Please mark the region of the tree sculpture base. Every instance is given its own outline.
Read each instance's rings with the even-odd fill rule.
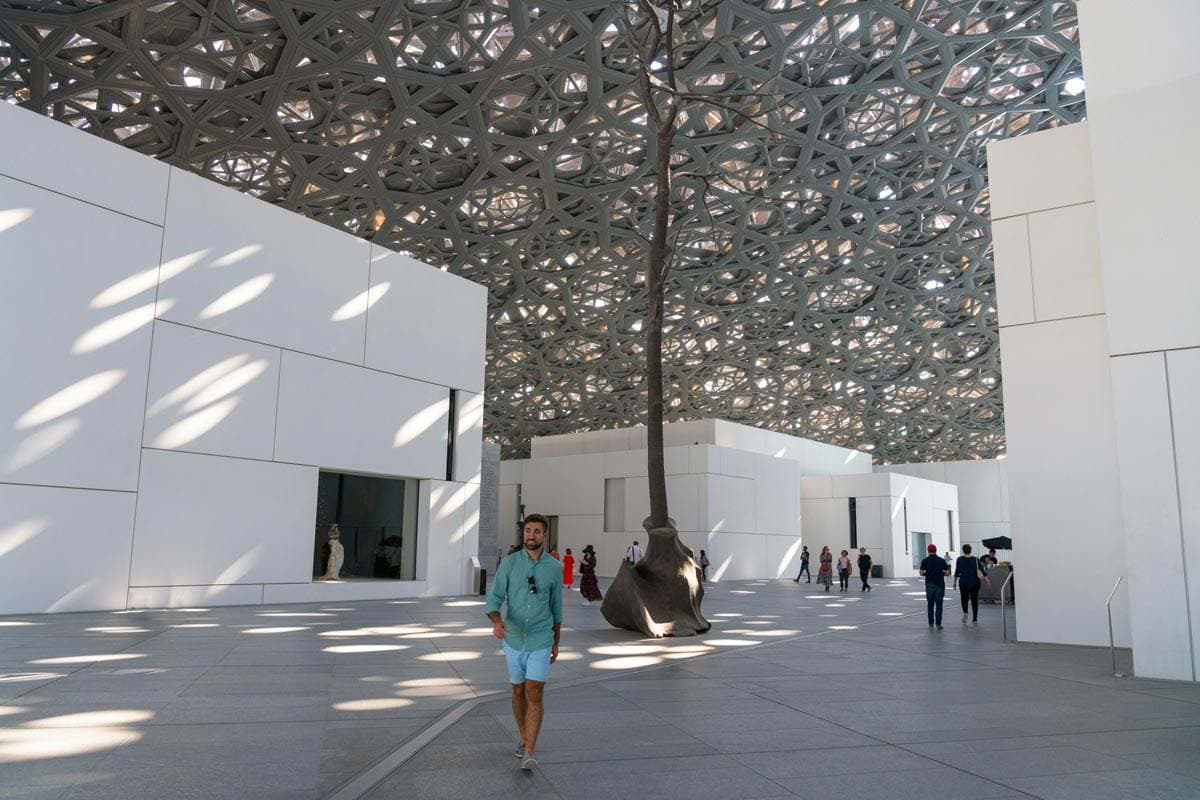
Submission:
[[[667,527],[651,529],[648,518],[644,523],[649,539],[643,559],[634,567],[623,560],[617,575],[605,595],[601,609],[604,618],[613,626],[639,632],[653,637],[697,635],[708,631],[712,625],[702,616],[701,607],[704,590],[700,578],[701,572],[694,559],[692,550],[680,542],[673,519]]]

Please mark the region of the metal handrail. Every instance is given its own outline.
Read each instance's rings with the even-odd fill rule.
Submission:
[[[1007,618],[1006,609],[1007,603],[1005,593],[1013,579],[1014,574],[1011,570],[1008,576],[1002,586],[1000,593],[1000,599],[1002,614],[1002,630],[1003,642],[1008,643],[1007,630]]]
[[[1117,666],[1113,628],[1111,604],[1114,596],[1123,580],[1123,574],[1118,578],[1106,601],[1106,605],[1110,643],[1110,652],[1111,656],[1113,673],[1114,677],[1121,678],[1125,677],[1124,673],[1118,671]]]

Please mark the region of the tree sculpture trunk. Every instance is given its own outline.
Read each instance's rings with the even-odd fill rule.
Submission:
[[[701,613],[703,588],[693,551],[680,541],[674,520],[669,517],[666,488],[663,433],[664,405],[662,350],[665,284],[670,267],[667,238],[671,220],[671,156],[676,130],[677,104],[671,102],[661,114],[654,106],[654,96],[646,66],[654,59],[643,52],[640,80],[642,102],[656,134],[654,217],[646,266],[648,303],[646,340],[647,432],[647,456],[650,514],[643,524],[648,536],[644,558],[634,566],[624,560],[602,603],[601,613],[610,624],[656,637],[694,635],[708,631],[711,626]],[[670,4],[664,32],[658,21],[650,20],[656,36],[652,50],[664,41],[669,61],[673,59],[674,5]]]

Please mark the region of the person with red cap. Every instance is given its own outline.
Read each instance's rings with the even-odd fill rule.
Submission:
[[[929,628],[933,628],[935,624],[938,630],[943,630],[942,622],[943,608],[945,592],[945,577],[950,575],[951,571],[946,561],[938,555],[936,545],[930,543],[927,548],[928,555],[920,564],[919,574],[925,578],[925,586],[927,605],[927,616]]]

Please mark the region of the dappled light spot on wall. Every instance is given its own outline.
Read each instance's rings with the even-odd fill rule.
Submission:
[[[774,577],[781,578],[786,574],[790,574],[792,563],[801,545],[801,540],[796,540],[785,552],[776,569]]]
[[[230,290],[215,300],[201,311],[198,315],[200,319],[212,319],[250,303],[264,293],[273,282],[275,278],[275,273],[265,273],[248,280]]]
[[[369,698],[337,702],[332,705],[333,709],[341,711],[376,711],[403,708],[411,705],[415,702],[411,699],[390,697],[392,698]]]
[[[627,656],[600,660],[589,664],[591,669],[604,670],[621,670],[642,668],[657,665],[663,663],[663,658],[656,656]]]
[[[257,564],[260,551],[263,549],[263,545],[256,545],[237,559],[218,575],[213,585],[206,590],[206,597],[212,597],[220,593],[224,585],[235,583],[249,573],[252,568]]]
[[[152,302],[110,318],[98,324],[80,336],[73,344],[70,351],[72,355],[82,355],[94,352],[120,340],[148,325],[154,320],[156,304]],[[162,301],[169,306],[171,301]]]
[[[410,444],[445,418],[448,412],[448,399],[437,401],[414,414],[400,426],[393,440],[393,447],[398,448]],[[441,427],[445,427],[444,423]]]
[[[34,214],[34,209],[30,208],[12,208],[0,210],[0,233],[4,232],[21,224],[31,218]]]
[[[78,419],[73,418],[57,422],[29,436],[17,446],[6,467],[7,473],[14,473],[39,461],[60,448],[83,426]]]
[[[243,260],[263,250],[263,245],[257,243],[244,246],[236,249],[226,254],[214,259],[208,266],[218,268],[230,266]]]
[[[88,728],[72,728],[0,730],[0,763],[15,763],[73,756],[99,752],[133,744],[142,738],[142,733],[136,730],[122,727],[92,727]]]
[[[32,660],[26,663],[45,665],[92,663],[122,661],[146,658],[145,654],[112,653],[110,654],[101,654],[55,657]]]
[[[380,300],[390,288],[390,282],[383,282],[363,292],[345,303],[334,312],[330,319],[335,322],[348,321],[364,314]]]
[[[474,651],[449,651],[443,652],[426,654],[419,657],[419,660],[435,662],[454,662],[476,660],[481,659],[481,653]]]
[[[0,529],[0,557],[16,549],[45,531],[49,526],[49,520],[36,518],[19,522],[6,528]]]
[[[103,727],[134,724],[148,721],[154,718],[155,712],[142,709],[112,709],[74,713],[38,719],[24,723],[24,727],[45,728]]]
[[[242,633],[251,634],[277,634],[299,632],[311,629],[305,626],[295,626],[293,627],[269,627],[251,628],[243,630]]]
[[[359,645],[336,645],[323,648],[322,652],[337,654],[354,654],[398,651],[407,649],[407,645],[389,644],[363,644]]]
[[[897,520],[903,510],[905,500],[909,491],[910,487],[906,485],[898,497],[893,500],[891,516],[893,521]]]
[[[213,430],[235,410],[241,398],[233,397],[219,402],[168,427],[154,439],[153,446],[168,449],[181,448]]]
[[[250,356],[246,354],[240,354],[228,358],[206,369],[183,383],[152,403],[147,410],[147,415],[151,416],[159,413],[171,406],[183,402],[192,397],[224,376],[236,370],[249,361]]]
[[[40,672],[23,672],[21,673],[0,673],[0,683],[14,683],[43,682],[53,680],[65,676],[65,673]]]
[[[712,580],[715,581],[720,581],[724,574],[728,569],[732,562],[732,556],[727,556],[713,573]]]
[[[127,371],[123,369],[113,369],[94,374],[75,383],[59,391],[39,402],[19,417],[14,426],[14,430],[23,430],[49,422],[77,410],[90,403],[112,390],[126,377]]]
[[[89,304],[90,309],[99,309],[110,307],[154,289],[160,284],[177,276],[200,261],[208,251],[202,250],[191,254],[172,259],[159,266],[154,266],[130,276],[107,288],[95,296]]]
[[[196,411],[241,389],[255,380],[266,372],[270,366],[270,362],[265,359],[258,359],[250,363],[240,367],[225,376],[215,379],[207,386],[197,391],[195,395],[183,403],[181,411],[187,413]]]

